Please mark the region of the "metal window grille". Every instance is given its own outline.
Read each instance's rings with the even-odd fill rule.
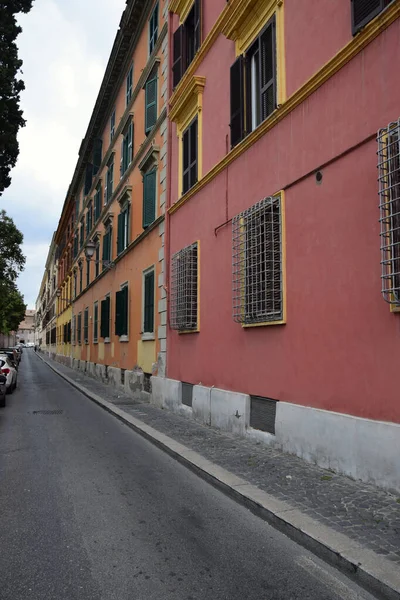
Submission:
[[[380,222],[380,234],[382,294],[385,300],[391,304],[400,304],[400,118],[397,122],[393,122],[378,132],[378,171]]]
[[[190,330],[196,330],[198,326],[198,244],[196,242],[191,245],[186,247],[174,254],[172,258],[171,281],[171,302],[170,325],[172,329],[181,331]]]
[[[246,324],[281,321],[283,317],[283,286],[282,263],[282,219],[281,200],[280,196],[266,198],[233,218],[232,225],[233,259],[233,318],[236,322]]]

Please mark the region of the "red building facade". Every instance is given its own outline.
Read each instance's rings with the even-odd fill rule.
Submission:
[[[263,440],[325,466],[389,488],[400,489],[400,398],[397,379],[400,344],[400,276],[400,226],[397,215],[399,172],[397,119],[400,113],[400,82],[393,75],[400,60],[400,0],[365,2],[361,0],[231,0],[171,0],[170,5],[170,118],[168,216],[166,226],[168,270],[166,284],[169,308],[167,379],[152,378],[155,401],[187,410],[205,423]]]

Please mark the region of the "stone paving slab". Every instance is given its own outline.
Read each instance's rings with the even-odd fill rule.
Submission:
[[[366,548],[392,561],[394,571],[400,568],[400,498],[388,492],[308,463],[299,458],[249,439],[240,438],[198,423],[189,416],[176,414],[142,402],[135,402],[121,391],[45,357],[45,360],[66,376],[139,420],[196,452],[208,460],[280,500],[286,502],[305,515],[346,536]]]

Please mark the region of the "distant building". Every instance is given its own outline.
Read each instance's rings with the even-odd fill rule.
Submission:
[[[35,339],[35,319],[36,311],[31,309],[27,309],[24,320],[20,324],[19,328],[17,332],[17,342],[24,343],[34,343]]]

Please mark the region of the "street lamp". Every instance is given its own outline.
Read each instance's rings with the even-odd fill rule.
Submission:
[[[86,244],[84,249],[84,253],[86,258],[88,262],[92,261],[94,255],[96,250],[97,245],[93,240],[89,240]],[[93,262],[96,264],[102,264],[105,269],[113,268],[115,266],[115,262],[114,261],[104,260],[94,260]]]

